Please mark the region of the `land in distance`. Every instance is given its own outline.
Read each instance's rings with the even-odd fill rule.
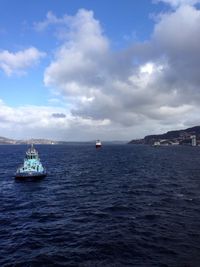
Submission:
[[[187,144],[189,145],[191,144],[191,140],[194,136],[195,137],[197,145],[200,145],[200,126],[195,126],[193,127],[181,130],[175,130],[166,132],[168,133],[152,135],[148,135],[141,139],[134,139],[129,142],[129,144],[145,144],[152,145],[159,141],[160,144],[167,145],[172,145],[174,144],[179,145],[183,145]]]

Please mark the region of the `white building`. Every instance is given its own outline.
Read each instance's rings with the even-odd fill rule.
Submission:
[[[196,146],[197,144],[196,139],[196,135],[193,135],[190,137],[192,141],[192,146]]]

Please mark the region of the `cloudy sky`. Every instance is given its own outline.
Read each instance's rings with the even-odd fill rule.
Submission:
[[[15,138],[49,138],[57,140],[82,141],[99,139],[106,140],[127,140],[143,137],[148,134],[161,133],[170,130],[184,128],[200,124],[200,0],[142,0],[138,1],[128,0],[111,0],[107,1],[97,0],[53,0],[35,1],[20,0],[16,1],[8,0],[0,0],[0,136]]]

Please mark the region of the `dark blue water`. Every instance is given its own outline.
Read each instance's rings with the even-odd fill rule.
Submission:
[[[93,145],[69,145],[65,146],[37,146],[43,164],[48,169],[49,175],[43,180],[36,182],[16,182],[13,178],[13,174],[23,159],[27,146],[0,146],[0,266],[83,266],[91,267],[100,266],[137,266],[152,267],[156,266],[171,267],[200,267],[200,147],[165,147],[155,148],[147,146],[121,145],[105,145],[101,150],[96,150]]]

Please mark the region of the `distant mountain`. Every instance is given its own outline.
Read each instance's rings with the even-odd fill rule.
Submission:
[[[167,133],[154,135],[149,135],[144,137],[143,139],[133,140],[130,141],[129,144],[152,144],[156,141],[163,140],[169,140],[173,142],[178,142],[181,144],[185,142],[186,143],[188,142],[185,140],[189,140],[192,135],[196,135],[197,140],[199,140],[200,142],[200,126],[196,126],[182,130],[180,130],[168,131]]]
[[[36,144],[64,144],[67,142],[61,141],[55,141],[47,139],[36,139],[20,140],[11,139],[4,137],[0,137],[0,145],[11,145],[28,144],[33,144],[31,143]]]
[[[53,144],[62,145],[72,144],[76,145],[95,144],[95,140],[87,141],[58,141],[47,139],[26,139],[19,140],[15,139],[12,139],[4,137],[0,137],[0,145],[12,145],[29,144],[50,144],[55,145]],[[115,140],[113,141],[103,141],[103,144],[124,144],[128,142],[126,141],[121,141]]]
[[[7,138],[3,137],[0,137],[0,144],[13,144],[14,140],[12,139]]]

